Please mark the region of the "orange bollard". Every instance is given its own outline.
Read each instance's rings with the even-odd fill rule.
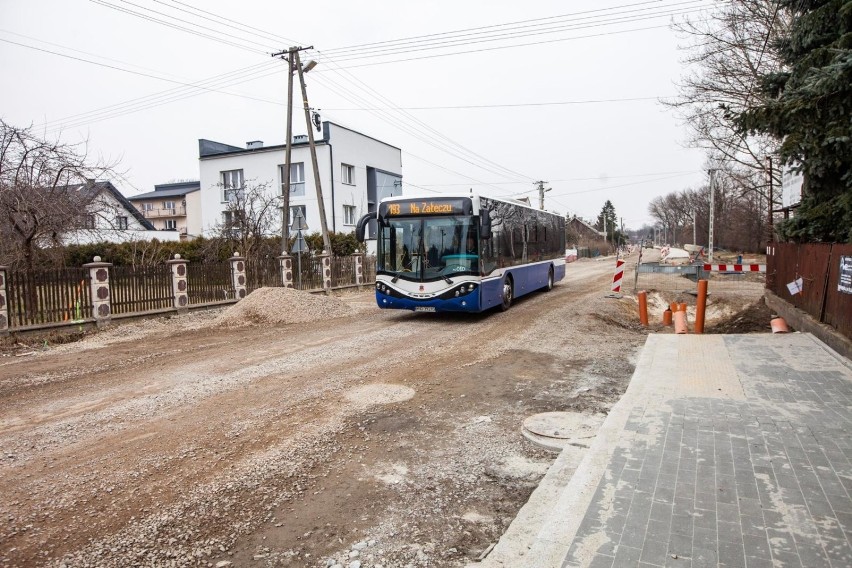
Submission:
[[[778,333],[788,333],[789,329],[784,319],[778,316],[775,317],[770,320],[771,329],[773,334]]]
[[[688,328],[687,315],[685,310],[683,311],[678,311],[673,314],[674,324],[676,334],[684,334],[688,333]]]
[[[666,326],[672,325],[672,313],[671,309],[668,308],[664,311],[663,316],[663,325]]]
[[[698,293],[696,303],[696,312],[694,329],[694,333],[699,334],[703,334],[704,328],[708,283],[709,281],[703,279],[698,281]]]
[[[670,309],[672,313],[679,311],[679,304],[676,302],[671,302],[670,305]]]
[[[687,310],[687,304],[685,303],[680,303],[679,306],[678,310],[681,311],[686,312]]]
[[[639,311],[640,323],[644,326],[648,326],[647,303],[647,292],[643,290],[638,292]]]

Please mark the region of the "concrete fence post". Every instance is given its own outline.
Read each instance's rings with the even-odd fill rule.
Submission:
[[[247,281],[246,276],[246,268],[245,257],[241,257],[238,252],[234,252],[234,256],[230,258],[232,281],[233,288],[235,293],[235,297],[239,300],[245,298],[247,293],[246,288]]]
[[[10,328],[8,313],[7,290],[7,277],[8,267],[4,266],[0,266],[0,336],[4,336],[9,334],[9,326]]]
[[[92,263],[84,264],[83,268],[88,269],[90,278],[90,286],[92,305],[92,311],[97,327],[103,327],[109,324],[111,319],[110,284],[109,268],[113,265],[102,261],[100,256],[95,256]]]
[[[323,281],[323,289],[325,290],[326,294],[330,294],[332,281],[331,274],[331,256],[328,252],[324,251],[319,256],[321,261]]]
[[[293,288],[293,260],[291,255],[287,254],[283,254],[278,257],[281,273],[282,285],[286,288]]]
[[[364,253],[354,253],[352,256],[353,260],[355,275],[355,283],[360,291],[363,287],[364,281]]]
[[[173,307],[180,313],[188,312],[188,291],[187,268],[188,261],[182,259],[180,254],[175,254],[174,259],[166,262],[171,268],[173,297]]]

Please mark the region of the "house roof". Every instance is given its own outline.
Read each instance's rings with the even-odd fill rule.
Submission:
[[[137,210],[123,194],[109,181],[91,181],[84,184],[78,184],[69,186],[69,188],[78,191],[83,195],[87,197],[90,201],[103,192],[107,192],[114,198],[147,230],[157,230],[154,226],[141,212]]]
[[[589,230],[594,232],[600,235],[604,236],[605,234],[604,232],[597,229],[593,226],[578,217],[574,216],[573,218],[569,220],[569,223],[575,222],[579,223],[584,226]]]
[[[200,181],[191,181],[187,182],[179,182],[167,184],[163,184],[155,185],[155,191],[132,196],[127,198],[130,202],[149,199],[153,199],[173,197],[182,197],[186,195],[200,190]]]
[[[286,149],[287,145],[283,144],[250,148],[245,148],[222,143],[206,139],[199,139],[199,158],[247,153],[281,150]],[[346,130],[378,142],[396,150],[400,150],[400,148],[354,130],[329,121],[322,121],[322,131],[323,137],[315,140],[315,145],[324,145],[329,143],[330,137],[330,126]],[[309,146],[307,135],[303,135],[305,140],[293,141],[291,148]]]

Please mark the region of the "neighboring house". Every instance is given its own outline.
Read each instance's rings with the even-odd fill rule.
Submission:
[[[374,211],[381,198],[402,195],[401,149],[331,122],[322,122],[322,137],[316,140],[317,161],[328,230],[336,232],[353,232],[357,221],[363,214]],[[270,197],[281,197],[285,181],[285,145],[265,146],[259,141],[249,142],[245,149],[200,138],[199,145],[202,232],[207,236],[230,222],[232,213],[229,209],[229,202],[239,196],[245,188],[267,183]],[[291,223],[297,209],[301,210],[311,233],[321,231],[321,226],[311,158],[307,135],[299,135],[292,141],[290,177],[290,215]],[[280,231],[280,211],[276,215],[277,235]]]
[[[604,232],[598,230],[590,224],[575,216],[567,220],[567,228],[574,231],[578,236],[580,241],[598,241],[605,240],[606,236]]]
[[[132,196],[127,198],[157,230],[166,231],[176,231],[182,239],[200,237],[202,232],[201,213],[201,186],[198,180],[155,185],[153,192]]]
[[[121,242],[158,239],[164,241],[178,241],[177,234],[159,233],[154,227],[128,200],[110,181],[91,181],[87,183],[68,187],[72,190],[79,192],[86,204],[86,214],[81,229],[70,231],[62,236],[62,241],[66,244],[85,244],[104,241],[117,243]]]

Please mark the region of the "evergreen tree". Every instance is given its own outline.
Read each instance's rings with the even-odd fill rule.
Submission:
[[[769,133],[782,141],[780,152],[786,163],[799,164],[805,179],[801,204],[794,218],[780,225],[779,233],[795,241],[852,241],[852,104],[852,0],[779,0],[779,9],[791,10],[793,18],[789,33],[781,39],[779,47],[784,66],[782,71],[764,74],[761,87],[768,97],[765,102],[738,115],[737,122],[742,131]]]

